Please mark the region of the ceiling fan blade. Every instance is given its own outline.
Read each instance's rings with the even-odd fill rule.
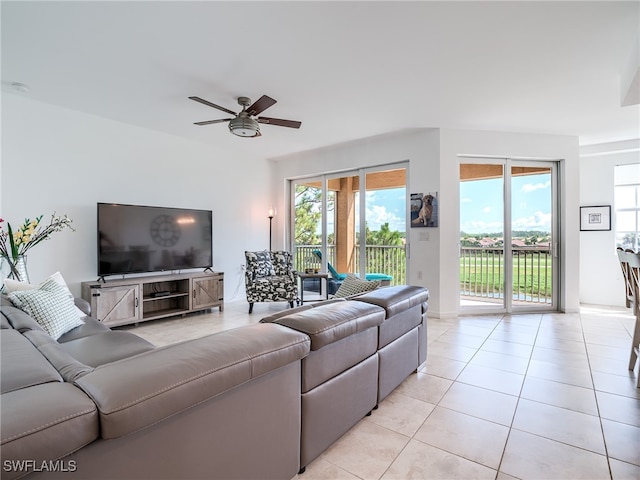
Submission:
[[[265,117],[260,117],[256,119],[260,123],[268,124],[292,128],[300,128],[301,124],[301,121],[296,121],[281,119]]]
[[[207,125],[220,123],[227,122],[231,120],[232,119],[228,118],[226,119],[222,119],[206,121],[198,122],[193,123],[196,125]]]
[[[268,108],[275,104],[277,101],[265,95],[264,95],[249,107],[247,109],[247,113],[252,116],[258,115]]]
[[[190,96],[192,97],[187,97],[190,99],[208,106],[212,107],[230,114],[235,116],[236,114],[237,113],[226,108],[212,103],[199,97],[195,96]]]

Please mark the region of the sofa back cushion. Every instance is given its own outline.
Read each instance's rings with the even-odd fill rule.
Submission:
[[[385,317],[385,313],[383,309],[377,306],[359,302],[338,301],[340,302],[322,302],[317,308],[298,310],[294,313],[280,317],[273,322],[306,334],[311,339],[311,351],[320,349],[325,346],[373,327],[381,325]]]

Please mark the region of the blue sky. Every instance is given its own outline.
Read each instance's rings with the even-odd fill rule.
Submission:
[[[460,211],[461,230],[467,233],[490,233],[501,232],[503,228],[503,189],[502,178],[477,181],[460,182]],[[534,230],[544,232],[551,232],[551,187],[549,174],[512,177],[512,230]],[[388,222],[391,230],[406,231],[406,205],[405,190],[401,188],[371,191],[367,192],[367,224],[373,230],[379,230],[381,225]]]
[[[487,180],[460,182],[460,229],[466,233],[490,233],[501,232],[503,228],[503,179],[489,179]],[[512,230],[534,230],[544,232],[551,232],[551,186],[549,174],[512,177]]]

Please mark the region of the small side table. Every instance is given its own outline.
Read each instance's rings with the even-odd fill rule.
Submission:
[[[302,305],[305,302],[304,297],[304,283],[306,279],[320,279],[320,295],[322,295],[323,287],[324,282],[324,298],[309,300],[306,301],[320,301],[328,299],[328,282],[329,274],[325,273],[298,273],[299,280],[300,302]]]

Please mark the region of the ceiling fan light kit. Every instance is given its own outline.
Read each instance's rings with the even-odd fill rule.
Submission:
[[[276,103],[276,100],[264,95],[252,104],[250,98],[246,97],[238,97],[238,103],[243,107],[242,111],[237,114],[227,108],[219,106],[201,98],[193,96],[187,98],[222,111],[236,116],[233,118],[195,122],[195,125],[203,126],[218,123],[229,122],[229,131],[235,135],[242,137],[256,137],[261,136],[259,125],[261,123],[292,128],[300,128],[302,122],[296,121],[264,117],[252,118]]]
[[[249,117],[245,112],[241,112],[237,117],[229,121],[229,128],[232,133],[238,136],[245,137],[252,137],[259,136],[260,134],[258,121],[255,120]]]

